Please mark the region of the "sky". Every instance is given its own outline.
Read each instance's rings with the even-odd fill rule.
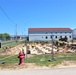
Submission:
[[[16,35],[16,29],[17,31],[17,35],[28,35],[28,28],[64,28],[62,27],[66,28],[70,28],[72,29],[76,28],[75,25],[76,27],[76,0],[0,0],[0,33],[7,33],[11,35]],[[17,30],[16,28],[17,25]]]

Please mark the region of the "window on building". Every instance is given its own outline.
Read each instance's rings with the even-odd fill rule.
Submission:
[[[50,38],[52,39],[52,35]]]
[[[56,32],[55,32],[56,34],[58,33]]]
[[[47,35],[45,38],[48,39]]]
[[[47,35],[47,32],[46,33]]]
[[[57,36],[54,37],[57,39]]]
[[[64,37],[67,38],[67,36]]]
[[[62,36],[59,37],[62,38]]]
[[[67,33],[66,31],[65,33]]]
[[[71,38],[71,36],[68,37]]]

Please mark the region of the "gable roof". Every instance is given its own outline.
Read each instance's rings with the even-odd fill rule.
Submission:
[[[67,31],[72,29],[68,28],[30,28],[27,30],[32,31],[66,31],[67,29]]]

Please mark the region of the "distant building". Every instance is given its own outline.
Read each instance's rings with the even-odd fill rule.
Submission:
[[[15,40],[17,37],[17,40],[24,39],[25,39],[26,41],[27,37],[26,35],[16,35],[18,36],[14,35],[11,35],[11,40]]]
[[[29,28],[28,31],[29,41],[41,41],[39,40],[44,41],[52,40],[52,36],[53,34],[53,39],[56,40],[58,40],[62,38],[67,38],[68,40],[72,40],[72,30],[69,28]]]
[[[73,38],[74,39],[76,39],[76,28],[75,29],[74,28],[72,32]]]

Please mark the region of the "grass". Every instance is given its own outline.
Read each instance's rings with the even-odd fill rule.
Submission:
[[[15,55],[10,55],[12,56],[8,55],[3,55],[5,56],[0,56],[0,62],[4,62],[8,64],[11,64],[18,63],[18,58],[17,57],[19,56]]]
[[[54,57],[56,61],[52,61],[50,62],[47,60],[51,59],[51,54],[41,55],[34,55],[33,57],[27,58],[25,59],[25,63],[35,63],[36,65],[43,66],[49,66],[49,65],[51,66],[55,66],[64,61],[65,60],[69,60],[70,61],[71,60],[76,62],[76,53],[72,53],[74,54],[70,53],[68,54],[59,54],[61,55],[55,54]],[[0,62],[5,62],[7,64],[5,65],[10,64],[11,65],[12,64],[16,64],[17,63],[18,65],[19,62],[18,55],[11,56],[11,58],[8,54],[8,56],[0,56]],[[8,57],[9,58],[7,58],[4,57]],[[2,58],[6,58],[5,59],[4,59]],[[2,59],[2,60],[1,61],[1,59]]]
[[[2,42],[1,44],[3,45],[14,42],[16,41],[5,41],[7,42]]]
[[[1,52],[5,47],[13,47],[21,43],[23,43],[23,41],[17,41],[19,42],[12,41],[14,42],[8,42],[4,44],[1,45],[6,45],[1,48],[0,49]]]

